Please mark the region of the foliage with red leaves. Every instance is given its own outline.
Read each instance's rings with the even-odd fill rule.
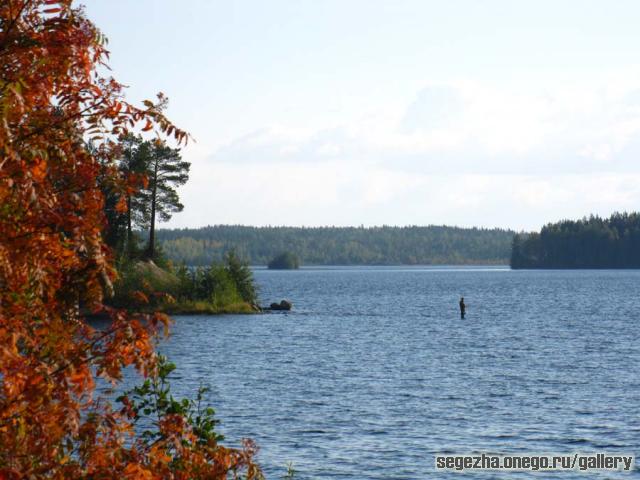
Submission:
[[[95,376],[115,382],[121,379],[122,369],[133,364],[144,376],[158,375],[154,338],[169,326],[169,318],[161,314],[135,315],[103,306],[103,298],[110,293],[115,275],[109,252],[101,236],[104,226],[104,200],[98,180],[106,178],[126,192],[132,182],[119,178],[112,161],[117,152],[115,139],[137,127],[186,143],[188,135],[176,127],[163,115],[164,95],[138,108],[124,101],[122,84],[103,74],[108,56],[103,35],[70,0],[5,0],[0,3],[0,478],[206,478],[221,479],[241,473],[252,479],[261,475],[252,459],[255,449],[249,442],[243,450],[226,449],[214,440],[205,444],[194,441],[194,433],[182,416],[167,414],[160,423],[164,435],[152,446],[136,441],[129,415],[93,398]],[[92,329],[80,314],[80,306],[110,316],[108,329]]]

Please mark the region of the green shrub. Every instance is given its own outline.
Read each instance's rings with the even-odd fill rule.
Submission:
[[[171,313],[247,313],[253,310],[256,303],[256,293],[252,273],[246,264],[242,263],[234,254],[230,254],[226,265],[214,264],[208,267],[189,268],[183,265],[169,270],[160,268],[154,262],[124,261],[119,265],[119,277],[115,285],[116,294],[111,303],[115,307],[139,310],[161,310]]]
[[[234,283],[238,292],[244,301],[252,305],[257,304],[257,293],[252,273],[247,263],[241,260],[236,254],[234,249],[227,253],[225,259],[226,265],[225,269]]]

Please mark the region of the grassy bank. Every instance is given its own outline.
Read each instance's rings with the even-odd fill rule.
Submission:
[[[166,304],[162,310],[165,313],[172,315],[191,315],[214,314],[246,314],[259,313],[259,310],[246,302],[233,303],[220,306],[207,301],[189,301],[185,302],[177,302],[174,304]]]
[[[258,312],[255,286],[252,274],[248,266],[231,253],[225,258],[225,263],[191,269],[184,266],[175,267],[169,262],[162,262],[158,265],[152,261],[130,260],[119,262],[118,269],[119,276],[115,286],[115,295],[110,303],[115,307],[138,311],[159,311],[174,315],[183,314],[212,314],[235,313],[247,314]]]

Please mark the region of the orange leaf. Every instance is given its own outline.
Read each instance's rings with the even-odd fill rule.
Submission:
[[[127,207],[127,202],[125,197],[121,196],[118,201],[115,208],[118,213],[123,213],[127,212],[128,208]]]
[[[77,385],[83,384],[86,379],[86,373],[84,372],[77,372],[71,375],[70,374],[69,380],[73,383]]]
[[[36,164],[31,168],[31,172],[33,177],[36,181],[41,182],[45,178],[47,171],[47,165],[46,161],[40,158],[36,158]]]

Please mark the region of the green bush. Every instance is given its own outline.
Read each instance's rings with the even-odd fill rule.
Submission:
[[[233,249],[227,253],[225,259],[226,265],[225,269],[237,288],[238,292],[244,301],[253,305],[257,303],[257,293],[254,282],[252,273],[247,263],[240,260]]]
[[[158,355],[157,375],[147,379],[140,385],[123,393],[116,400],[123,405],[123,410],[132,418],[134,425],[142,424],[143,428],[140,436],[146,446],[151,446],[155,443],[167,439],[161,428],[160,421],[170,415],[179,415],[185,419],[195,435],[195,442],[204,445],[221,441],[224,437],[216,432],[215,428],[218,423],[214,416],[215,412],[212,408],[203,405],[204,396],[210,390],[204,386],[200,386],[195,400],[187,398],[181,399],[174,398],[171,392],[168,376],[176,367],[174,363],[168,361],[164,355]]]
[[[141,310],[158,309],[173,313],[231,313],[235,312],[246,313],[252,311],[257,302],[257,296],[252,273],[247,264],[241,261],[233,251],[226,256],[224,265],[214,264],[208,267],[189,268],[184,265],[175,268],[168,264],[163,268],[158,267],[154,262],[124,261],[118,266],[119,278],[116,284],[116,294],[112,302],[113,306]]]

